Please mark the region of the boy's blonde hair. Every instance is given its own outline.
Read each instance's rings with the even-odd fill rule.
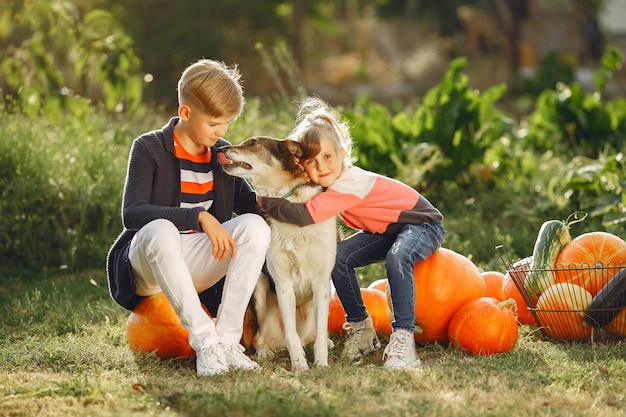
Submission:
[[[241,76],[236,65],[229,67],[225,63],[208,59],[202,59],[184,69],[177,87],[179,105],[186,104],[216,118],[232,116],[236,117],[242,112],[245,101],[243,94],[243,88],[241,84]]]
[[[303,146],[303,153],[302,160],[314,158],[321,151],[320,140],[321,136],[327,136],[334,142],[338,153],[343,149],[345,153],[343,164],[344,168],[352,166],[352,159],[351,155],[352,147],[352,139],[349,130],[348,124],[342,120],[338,112],[322,100],[316,97],[308,97],[301,102],[296,121],[297,124],[288,137],[297,141]]]

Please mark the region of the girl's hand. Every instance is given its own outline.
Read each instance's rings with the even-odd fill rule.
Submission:
[[[201,211],[198,217],[198,221],[202,229],[211,241],[212,247],[212,256],[220,261],[225,259],[229,252],[231,253],[231,259],[234,259],[236,255],[236,243],[230,234],[214,216],[205,211]]]

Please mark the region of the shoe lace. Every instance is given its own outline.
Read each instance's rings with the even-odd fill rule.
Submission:
[[[217,345],[211,345],[201,349],[204,353],[204,358],[208,367],[210,368],[214,368],[227,366],[221,353]]]
[[[241,344],[233,344],[231,345],[224,345],[224,349],[226,353],[230,358],[239,362],[250,363],[253,361],[247,357],[244,353],[245,349]]]
[[[388,356],[386,357],[391,357],[395,356],[399,357],[403,357],[406,351],[406,340],[399,335],[392,335],[390,342],[385,349],[383,353],[383,357]]]

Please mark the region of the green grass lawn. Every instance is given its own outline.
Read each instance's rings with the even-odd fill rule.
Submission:
[[[232,372],[210,378],[197,378],[193,361],[162,361],[152,355],[137,357],[128,349],[124,325],[129,314],[109,299],[104,272],[96,271],[23,278],[21,272],[0,272],[0,416],[347,416],[595,416],[623,416],[626,412],[626,346],[623,341],[597,333],[591,341],[573,344],[544,340],[534,327],[522,326],[515,349],[511,353],[489,356],[475,356],[450,347],[435,345],[417,346],[423,362],[421,366],[411,370],[392,371],[381,368],[381,351],[359,364],[350,364],[339,359],[343,339],[335,338],[329,366],[298,373],[290,372],[287,352],[281,352],[270,362],[264,362],[260,372]]]

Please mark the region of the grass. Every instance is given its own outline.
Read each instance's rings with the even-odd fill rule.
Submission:
[[[350,364],[338,358],[344,340],[335,337],[329,366],[298,373],[290,372],[287,352],[280,352],[273,360],[264,363],[260,372],[234,372],[210,378],[196,378],[194,361],[159,360],[155,355],[134,356],[126,344],[125,323],[128,313],[113,303],[106,290],[106,281],[102,271],[24,277],[22,272],[3,271],[0,276],[0,416],[172,416],[176,415],[247,416],[454,416],[622,416],[626,411],[626,343],[600,334],[595,340],[573,344],[544,340],[536,328],[523,325],[515,349],[510,353],[488,356],[475,356],[454,348],[437,345],[419,346],[423,366],[411,370],[389,371],[381,367],[381,352],[373,354],[360,364]]]

